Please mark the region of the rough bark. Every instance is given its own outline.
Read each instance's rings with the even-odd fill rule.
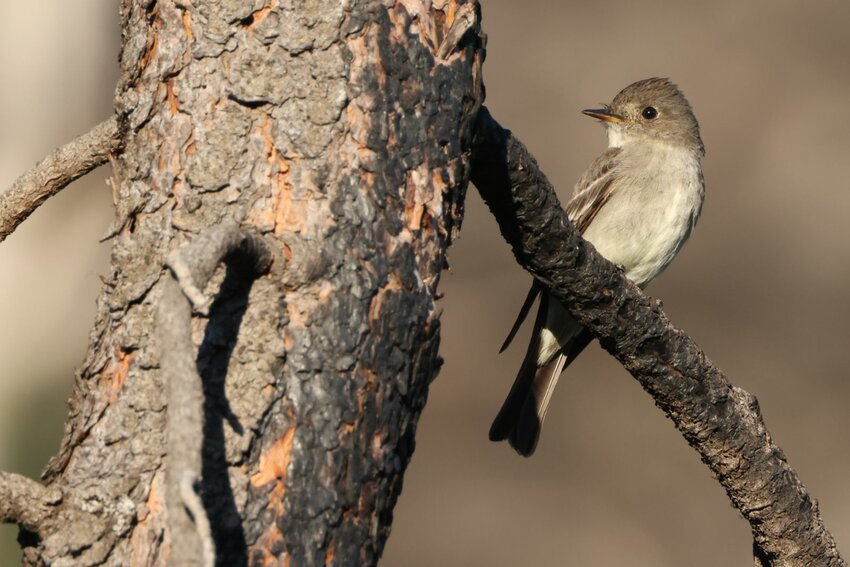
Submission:
[[[689,336],[672,325],[662,311],[659,302],[653,302],[574,230],[552,187],[525,146],[499,125],[483,107],[478,119],[472,158],[472,180],[497,220],[519,263],[533,274],[561,302],[640,383],[706,463],[753,530],[756,564],[776,567],[845,566],[832,537],[823,524],[816,505],[765,427],[756,398],[742,389],[732,386]]]
[[[263,235],[277,260],[264,278],[233,265],[216,270],[204,294],[214,299],[207,314],[193,312],[190,332],[204,399],[201,499],[210,521],[218,565],[367,565],[376,563],[386,539],[428,387],[438,369],[439,318],[434,299],[448,244],[459,227],[469,169],[468,156],[473,124],[482,97],[483,42],[474,1],[356,0],[340,2],[122,0],[121,8],[123,43],[115,109],[126,130],[114,177],[116,214],[111,264],[98,304],[88,352],[76,379],[62,446],[44,473],[52,521],[23,522],[21,540],[27,565],[163,565],[179,544],[169,534],[166,501],[166,391],[160,360],[170,347],[154,333],[157,308],[167,284],[165,258],[209,227],[230,218]]]

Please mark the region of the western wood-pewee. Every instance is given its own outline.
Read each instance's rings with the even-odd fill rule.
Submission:
[[[626,276],[643,288],[669,265],[693,230],[703,204],[704,186],[700,160],[704,152],[697,121],[688,102],[676,86],[669,79],[652,78],[633,83],[617,94],[610,105],[582,112],[603,122],[607,129],[608,149],[595,160],[580,178],[566,210],[577,230],[608,260],[624,267]],[[550,399],[560,374],[580,353],[592,338],[587,330],[571,317],[558,301],[550,296],[536,280],[501,350],[508,346],[538,295],[540,304],[528,350],[512,388],[490,430],[490,440],[507,440],[518,453],[528,457],[534,452]]]

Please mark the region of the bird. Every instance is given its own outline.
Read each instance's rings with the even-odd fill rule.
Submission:
[[[655,77],[634,82],[620,91],[609,104],[581,112],[600,121],[606,128],[608,148],[594,160],[576,183],[573,196],[564,209],[576,230],[608,260],[622,267],[626,276],[642,289],[664,271],[690,236],[700,215],[704,198],[704,181],[701,164],[705,152],[697,120],[687,99],[670,79]],[[514,383],[488,433],[492,441],[507,441],[521,455],[528,457],[534,453],[554,388],[561,374],[593,339],[590,332],[574,319],[556,298],[551,296],[539,281],[535,280],[500,351],[508,347],[538,297],[540,301],[528,348]]]

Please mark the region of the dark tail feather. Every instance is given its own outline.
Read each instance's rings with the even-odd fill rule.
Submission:
[[[529,457],[534,453],[539,437],[543,420],[545,416],[551,393],[564,367],[566,357],[559,352],[550,362],[536,370],[531,388],[524,399],[521,410],[515,422],[509,438],[510,445],[522,456]]]
[[[542,290],[542,285],[535,279],[522,306],[518,315],[507,337],[503,343],[499,351],[500,353],[507,349],[521,325],[527,316],[536,297]]]
[[[517,422],[531,391],[537,369],[536,362],[536,348],[529,348],[521,367],[509,393],[491,426],[489,433],[490,441],[500,441],[508,439]]]
[[[527,353],[514,384],[490,429],[490,440],[497,441],[508,439],[511,446],[520,454],[527,457],[534,454],[552,391],[561,373],[567,368],[592,340],[592,335],[586,329],[582,329],[566,346],[563,350],[544,366],[538,367],[536,358],[537,344],[532,344]],[[540,310],[544,313],[547,306],[542,305]],[[536,341],[537,331],[531,341]]]
[[[544,325],[548,307],[548,294],[541,294],[541,300],[534,326],[531,335],[530,343],[521,367],[509,393],[489,430],[489,437],[491,441],[501,441],[507,439],[513,430],[525,403],[531,392],[537,368],[537,353],[539,342],[539,329]],[[523,307],[523,311],[527,312],[535,294],[536,280],[528,299]],[[505,344],[510,342],[515,332],[513,329]],[[521,318],[517,321],[521,323]]]

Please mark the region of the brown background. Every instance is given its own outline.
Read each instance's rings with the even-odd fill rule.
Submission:
[[[609,1],[569,2],[482,0],[489,45],[485,75],[491,112],[528,144],[565,200],[584,167],[605,147],[602,129],[578,111],[610,99],[627,83],[653,75],[670,76],[681,86],[696,110],[706,147],[707,199],[700,225],[678,260],[648,292],[664,301],[668,316],[697,340],[734,383],[758,395],[770,431],[821,506],[822,515],[845,553],[850,555],[850,430],[848,360],[850,289],[850,5],[844,0],[736,2]],[[515,263],[473,188],[461,237],[450,253],[452,269],[443,279],[443,368],[421,421],[416,454],[409,469],[383,564],[391,566],[502,566],[525,565],[723,566],[751,564],[749,531],[703,465],[637,384],[595,345],[562,378],[536,456],[525,461],[485,434],[515,374],[527,335],[501,357],[495,354],[526,292],[529,279]],[[109,248],[96,242],[112,218],[110,195],[101,170],[52,200],[0,247],[0,468],[34,475],[57,448],[75,366],[82,360]],[[0,2],[0,189],[50,150],[109,115],[116,76],[117,10],[112,2],[14,2]],[[0,566],[17,562],[14,528],[0,527]]]

